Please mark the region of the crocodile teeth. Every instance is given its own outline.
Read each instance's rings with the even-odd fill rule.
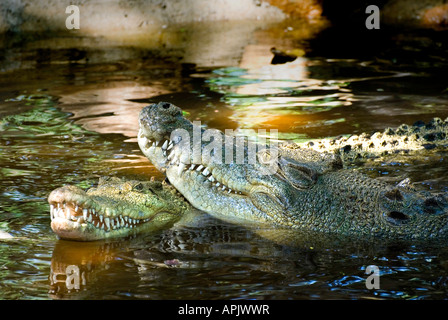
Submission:
[[[204,167],[203,165],[199,165],[196,170],[196,171],[200,172]]]
[[[192,164],[189,169],[190,170],[194,170],[194,169],[196,165],[194,164]]]
[[[170,142],[167,148],[167,150],[171,150],[169,149],[173,148],[174,144],[173,142]]]
[[[178,170],[178,175],[182,175],[181,174],[185,169],[186,165],[185,164],[181,162],[179,165]]]
[[[83,209],[83,219],[86,220],[87,220],[88,210],[87,209]]]
[[[205,177],[206,176],[210,174],[210,170],[209,172],[208,168],[205,168],[202,173]]]
[[[211,174],[210,177],[208,179],[209,181],[214,182],[215,180],[215,179]]]
[[[167,149],[168,144],[168,140],[165,140],[164,144],[162,145],[162,149],[165,150]]]
[[[110,229],[110,220],[107,216],[105,219],[105,222],[108,229]]]

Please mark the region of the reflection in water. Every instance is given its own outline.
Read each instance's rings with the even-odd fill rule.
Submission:
[[[407,244],[388,243],[352,243],[351,247],[347,242],[334,240],[324,245],[323,238],[310,238],[303,242],[302,235],[296,234],[297,243],[293,246],[279,244],[255,235],[250,231],[237,226],[227,225],[216,222],[199,227],[183,227],[144,237],[112,242],[81,243],[57,240],[51,260],[49,296],[55,299],[102,299],[106,298],[139,299],[211,299],[218,295],[224,299],[246,299],[268,297],[272,299],[325,298],[380,298],[408,299],[424,297],[430,292],[434,298],[446,297],[445,293],[448,276],[446,265],[447,251],[438,246],[424,249]],[[380,289],[370,290],[366,286],[366,267],[372,263],[380,268]],[[272,230],[266,230],[263,235],[269,235]],[[314,241],[315,247],[309,246]],[[439,273],[434,277],[435,270]]]

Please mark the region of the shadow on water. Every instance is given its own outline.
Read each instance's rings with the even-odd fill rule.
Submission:
[[[136,239],[116,242],[77,243],[58,240],[51,230],[46,198],[51,190],[65,184],[73,184],[86,188],[94,185],[102,175],[162,177],[142,155],[136,142],[138,112],[148,103],[163,100],[182,106],[191,119],[219,129],[234,129],[251,136],[258,129],[278,129],[280,138],[297,141],[378,130],[420,120],[427,121],[436,116],[445,119],[448,115],[448,83],[444,77],[448,68],[446,43],[429,33],[414,39],[409,35],[390,35],[387,48],[359,55],[335,54],[332,41],[325,46],[324,36],[315,38],[315,32],[296,33],[282,25],[275,28],[245,28],[229,47],[204,37],[195,37],[193,31],[186,30],[188,41],[197,41],[186,51],[182,47],[170,48],[163,52],[137,45],[125,45],[98,40],[53,38],[31,41],[17,47],[5,48],[0,68],[0,232],[13,236],[0,242],[0,299],[46,299],[50,298],[99,299],[215,299],[219,298],[326,299],[332,298],[351,299],[447,299],[447,251],[441,246],[330,243],[324,246],[279,244],[241,227],[218,224],[205,230],[187,229],[168,230]],[[437,191],[447,191],[446,153],[440,152],[423,159],[403,159],[394,162],[369,164],[359,169],[372,176],[392,181],[409,176],[422,188]],[[381,289],[367,290],[365,267],[376,264],[381,270]],[[296,53],[287,63],[273,64],[272,49]],[[227,26],[220,31],[219,39],[229,39]]]

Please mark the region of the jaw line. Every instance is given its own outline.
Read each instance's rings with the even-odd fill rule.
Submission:
[[[182,162],[179,155],[176,152],[177,148],[175,143],[169,139],[166,139],[158,141],[153,141],[140,128],[138,135],[138,143],[141,150],[159,171],[166,172],[169,181],[181,179],[181,176],[187,172],[194,174],[193,180],[199,176],[204,176],[203,185],[215,192],[221,192],[226,195],[248,196],[249,190],[237,190],[237,188],[230,186],[216,175],[213,174],[215,167],[203,163],[199,164],[187,164]]]

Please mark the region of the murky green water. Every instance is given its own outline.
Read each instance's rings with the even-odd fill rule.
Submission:
[[[142,155],[136,142],[138,111],[150,102],[171,101],[190,113],[190,118],[219,129],[237,129],[250,135],[258,129],[278,129],[280,138],[301,141],[308,139],[377,130],[419,120],[427,121],[436,116],[445,119],[448,115],[448,51],[445,43],[429,36],[415,41],[398,41],[396,47],[366,54],[334,58],[311,49],[307,55],[288,63],[272,65],[269,38],[246,44],[239,60],[230,59],[227,65],[188,64],[179,59],[162,58],[142,49],[107,46],[70,48],[55,46],[52,39],[4,50],[5,54],[0,63],[0,229],[14,238],[0,240],[0,299],[218,299],[222,298],[319,299],[446,299],[448,295],[448,251],[445,245],[328,243],[322,246],[278,244],[241,227],[217,224],[202,229],[167,230],[161,233],[118,242],[78,243],[58,240],[51,230],[49,211],[46,199],[50,191],[64,184],[75,184],[86,188],[95,184],[100,175],[162,177]],[[423,159],[371,164],[360,169],[372,176],[391,181],[411,177],[419,187],[436,192],[448,190],[448,164],[445,151]],[[378,265],[381,273],[381,289],[367,290],[365,269],[369,265]],[[280,39],[271,39],[277,46]]]

